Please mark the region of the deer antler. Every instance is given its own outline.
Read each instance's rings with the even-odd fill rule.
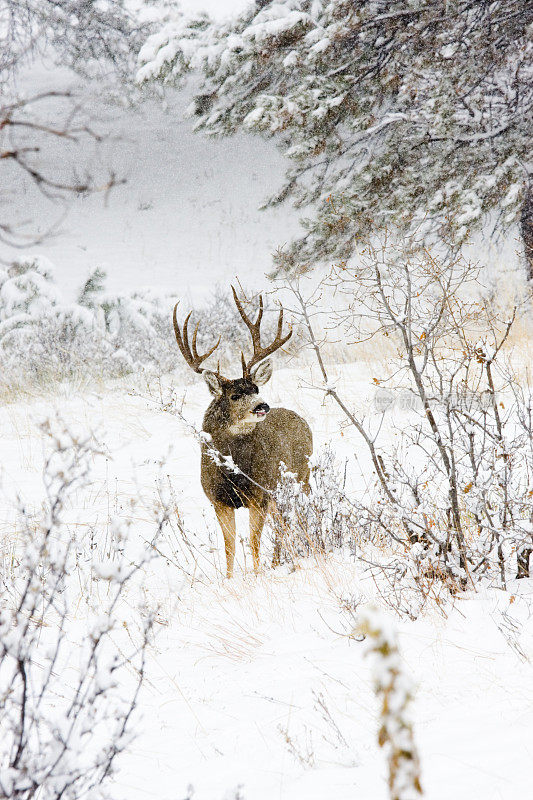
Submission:
[[[289,340],[292,335],[292,329],[284,336],[282,336],[283,320],[283,308],[280,309],[277,326],[277,330],[275,338],[271,344],[265,347],[261,347],[261,342],[260,327],[263,315],[264,307],[262,294],[259,298],[259,309],[256,321],[252,322],[245,312],[234,287],[232,286],[233,295],[236,306],[243,321],[249,329],[251,335],[253,346],[253,354],[250,360],[246,361],[243,353],[241,351],[241,355],[243,374],[243,378],[249,378],[253,367],[265,358],[280,348]]]
[[[193,333],[191,345],[189,345],[188,336],[188,325],[192,312],[189,313],[184,321],[182,331],[180,330],[177,319],[177,311],[178,303],[175,304],[173,315],[173,322],[176,339],[180,350],[187,364],[196,372],[200,374],[204,371],[199,365],[204,361],[217,349],[220,343],[220,337],[212,348],[202,355],[198,354],[196,345],[199,323],[196,326]]]

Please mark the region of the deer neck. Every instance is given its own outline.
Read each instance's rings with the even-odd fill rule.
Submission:
[[[223,455],[230,455],[235,456],[241,449],[249,446],[256,427],[265,423],[260,422],[245,426],[236,424],[232,426],[228,425],[226,419],[222,425],[220,420],[211,415],[205,414],[203,429],[211,438],[212,445]]]
[[[256,425],[250,428],[235,430],[230,428],[220,431],[207,431],[211,435],[211,440],[214,446],[221,454],[226,455],[230,454],[241,445],[245,445],[247,439],[254,432]]]

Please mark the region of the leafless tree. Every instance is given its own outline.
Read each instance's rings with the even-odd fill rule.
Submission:
[[[391,342],[396,353],[389,364],[377,365],[376,386],[410,398],[409,407],[395,423],[398,445],[392,445],[383,434],[383,425],[377,435],[331,382],[315,318],[318,295],[306,296],[302,279],[291,278],[287,281],[296,303],[293,310],[307,328],[309,342],[320,367],[325,395],[335,402],[366,444],[376,475],[376,494],[361,501],[360,526],[385,537],[401,553],[408,554],[409,568],[426,587],[437,577],[455,590],[474,584],[482,577],[505,584],[514,570],[521,577],[529,575],[533,513],[531,393],[518,377],[508,340],[521,309],[498,306],[482,288],[480,269],[458,256],[451,264],[416,243],[397,242],[385,232],[361,250],[355,267],[343,263],[333,268],[325,282],[336,294],[335,331],[342,330],[357,359],[357,345],[382,339]]]
[[[44,56],[87,77],[98,76],[99,86],[113,74],[115,83],[125,80],[132,70],[137,50],[146,31],[126,9],[123,0],[86,1],[70,0],[7,0],[0,10],[0,160],[3,189],[0,199],[10,211],[14,205],[19,217],[23,211],[21,199],[9,186],[18,180],[17,171],[22,171],[39,190],[54,200],[63,200],[72,195],[91,192],[107,192],[121,180],[111,170],[98,176],[76,166],[87,145],[100,143],[106,134],[94,126],[79,92],[60,88],[57,82],[42,91],[33,93],[21,90],[20,72]],[[37,235],[28,219],[11,223],[5,211],[0,218],[0,241],[12,247],[23,247],[40,240],[55,226],[51,223],[48,231]]]
[[[12,165],[27,176],[39,191],[49,198],[55,200],[65,200],[70,196],[95,192],[108,193],[115,185],[125,182],[111,171],[102,176],[97,176],[86,170],[80,172],[76,164],[76,157],[82,153],[84,145],[90,142],[98,143],[103,140],[104,134],[97,132],[88,123],[86,114],[72,92],[51,90],[30,97],[6,99],[0,97],[0,166]],[[17,224],[8,221],[0,217],[0,241],[12,247],[24,247],[43,240],[56,225],[54,221],[43,234],[35,234],[29,219]],[[42,151],[51,141],[57,149],[53,158],[43,159]],[[4,167],[3,173],[7,183],[17,178],[14,171],[9,172]],[[68,157],[72,158],[70,174],[66,173],[63,162]],[[49,122],[50,106],[54,111],[54,115],[59,122]],[[15,197],[15,206],[19,211],[20,203]],[[48,111],[42,111],[48,105]]]

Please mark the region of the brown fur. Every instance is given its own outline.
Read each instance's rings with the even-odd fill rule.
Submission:
[[[249,417],[250,407],[262,402],[256,385],[249,382],[255,390],[247,404],[242,399],[232,401],[236,384],[243,382],[241,380],[222,383],[222,393],[211,403],[204,417],[203,430],[211,436],[211,443],[202,447],[201,482],[205,493],[214,506],[224,535],[228,577],[232,576],[235,545],[235,508],[244,507],[250,509],[250,542],[255,570],[259,565],[259,549],[261,532],[271,505],[271,494],[279,480],[281,462],[307,487],[309,479],[309,458],[312,453],[312,434],[307,422],[294,412],[283,408],[275,408],[269,411],[264,420],[250,423],[250,431],[235,435],[232,431],[241,419]],[[245,474],[237,474],[229,468],[218,466],[208,452],[211,446],[224,456],[231,456],[235,465]]]
[[[214,507],[224,538],[228,578],[232,576],[235,550],[235,508],[246,507],[250,514],[250,540],[254,569],[259,569],[260,538],[266,516],[272,506],[272,493],[279,479],[281,462],[308,490],[309,480],[309,458],[312,453],[312,433],[306,422],[294,412],[281,408],[271,410],[259,395],[259,387],[269,380],[272,371],[271,362],[265,358],[282,347],[291,337],[292,329],[283,334],[283,308],[279,311],[276,335],[269,344],[262,343],[260,329],[264,310],[263,297],[259,296],[259,306],[255,322],[247,315],[234,287],[231,287],[236,307],[252,338],[253,352],[248,361],[242,356],[243,377],[235,380],[224,378],[220,373],[207,370],[200,365],[218,348],[220,340],[203,354],[197,351],[198,323],[189,342],[188,327],[191,314],[186,317],[181,331],[177,319],[177,303],[173,313],[173,325],[178,346],[185,360],[194,371],[203,376],[214,399],[205,413],[203,429],[211,441],[202,446],[201,481],[204,491]],[[217,463],[221,456],[231,457],[239,472]]]

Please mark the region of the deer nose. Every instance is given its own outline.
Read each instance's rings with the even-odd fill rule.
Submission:
[[[263,416],[267,414],[270,410],[270,408],[267,403],[263,402],[260,403],[254,407],[253,412],[255,414],[258,416]]]

